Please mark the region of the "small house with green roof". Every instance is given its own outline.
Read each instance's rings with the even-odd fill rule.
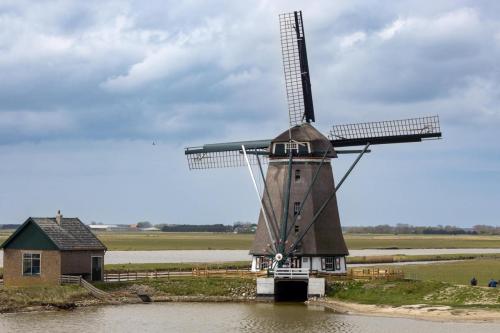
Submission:
[[[79,218],[65,218],[58,212],[57,216],[44,218],[30,217],[0,246],[3,250],[3,273],[5,286],[48,285],[54,285],[59,284],[61,275],[71,275],[80,276],[89,281],[103,281],[105,246]]]

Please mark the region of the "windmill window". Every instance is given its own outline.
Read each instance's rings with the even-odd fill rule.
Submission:
[[[276,155],[284,155],[285,153],[285,144],[281,143],[277,143],[275,144],[274,145],[274,149],[273,153]]]
[[[298,151],[299,147],[298,149],[298,143],[292,142],[288,142],[290,143],[285,143],[285,152],[288,152],[290,150],[294,151],[292,150]]]
[[[300,202],[294,202],[294,216],[299,216],[300,218]]]
[[[295,225],[294,228],[295,233],[298,233],[299,231],[299,226],[297,225]]]
[[[291,151],[293,156],[306,155],[310,153],[309,144],[310,143],[304,142],[283,142],[281,143],[275,143],[273,146],[273,154],[278,156],[281,155],[281,156],[286,155]]]
[[[296,169],[295,172],[295,180],[296,182],[300,181],[301,177],[301,171],[300,169]]]
[[[23,275],[26,276],[39,276],[40,274],[40,267],[41,257],[40,253],[23,253]]]
[[[307,143],[299,145],[299,155],[304,155],[310,153],[309,149],[309,145],[310,144]]]

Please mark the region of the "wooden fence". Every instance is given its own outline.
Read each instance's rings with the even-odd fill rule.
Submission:
[[[80,276],[61,275],[60,278],[60,283],[63,285],[79,285],[89,291],[94,297],[101,298],[107,298],[111,296],[107,293],[95,287]]]
[[[367,279],[369,280],[378,279],[395,280],[404,278],[404,274],[403,270],[399,269],[393,269],[371,268],[353,268],[348,271],[346,277],[349,279]]]
[[[135,280],[146,279],[166,278],[175,277],[208,277],[212,276],[225,277],[229,277],[260,276],[266,273],[256,273],[246,269],[213,269],[195,268],[190,271],[159,271],[143,272],[131,271],[112,273],[104,272],[104,281],[107,282],[135,281]]]

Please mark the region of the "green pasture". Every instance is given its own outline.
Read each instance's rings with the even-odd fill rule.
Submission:
[[[247,261],[237,261],[233,262],[211,263],[140,263],[118,264],[105,264],[105,271],[109,273],[119,273],[130,271],[130,272],[163,271],[188,271],[194,269],[246,269],[250,268],[250,263]]]
[[[14,287],[8,288],[0,286],[0,313],[17,311],[30,306],[47,306],[64,307],[77,301],[85,300],[89,298],[89,292],[86,290],[78,286],[46,286]]]
[[[238,250],[248,250],[251,246],[254,235],[250,234],[216,233],[203,232],[197,233],[186,232],[182,233],[148,232],[98,232],[97,235],[110,250],[205,250],[209,249]],[[450,235],[401,235],[345,234],[345,238],[349,249],[393,249],[446,248],[500,248],[500,236]],[[0,242],[4,241],[12,231],[8,232],[2,231],[0,235]]]
[[[122,233],[118,232],[102,232],[97,235],[110,250],[198,250],[209,249],[246,250],[251,247],[254,235],[248,234],[216,233],[169,233],[157,232],[153,233],[131,232]],[[345,235],[348,249],[388,248],[500,248],[500,236],[434,236],[412,235]]]
[[[406,278],[429,281],[439,281],[457,284],[468,285],[472,277],[476,277],[479,286],[487,286],[489,280],[493,278],[498,281],[500,278],[500,260],[496,259],[473,259],[475,260],[470,260],[455,262],[445,262],[436,264],[414,265],[391,266],[391,268],[399,268],[403,270]]]
[[[467,307],[496,308],[500,308],[500,289],[454,285],[446,282],[405,280],[397,281],[374,280],[372,281],[359,281],[329,282],[327,285],[327,297],[344,301],[367,304],[386,305],[398,306],[424,304],[440,306],[444,305],[459,308]]]
[[[215,249],[226,250],[249,249],[254,235],[243,234],[223,233],[195,233],[187,232],[183,233],[145,232],[101,232],[97,234],[99,238],[108,248],[108,250],[210,250]]]
[[[360,235],[346,234],[344,236],[349,249],[413,249],[436,248],[500,248],[500,236],[458,235],[382,235],[364,234]]]

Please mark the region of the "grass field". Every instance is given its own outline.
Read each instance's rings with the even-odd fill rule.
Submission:
[[[214,233],[160,233],[99,233],[99,238],[108,246],[109,250],[180,250],[209,249],[246,250],[250,248],[254,235],[244,234]],[[423,236],[417,235],[413,236],[405,235],[346,235],[346,241],[349,249],[378,248],[500,248],[500,237],[490,236]]]
[[[413,248],[417,249],[430,248],[500,248],[500,236],[455,235],[383,235],[363,234],[359,235],[348,234],[344,235],[349,249],[361,249],[372,248],[388,249],[392,248],[409,249]]]
[[[0,287],[0,313],[5,312],[10,312],[22,309],[31,306],[44,306],[51,305],[56,307],[63,306],[76,301],[83,300],[89,297],[88,291],[78,286],[52,286],[48,287],[38,286],[31,286],[33,287],[11,288]]]
[[[479,307],[500,308],[500,290],[495,288],[482,288],[466,286],[459,286],[443,282],[429,281],[390,281],[377,280],[363,282],[357,281],[329,283],[327,287],[327,296],[333,298],[345,301],[356,302],[356,303],[399,306],[416,304],[439,305],[443,305],[457,307]]]
[[[147,233],[138,232],[130,233],[109,233],[102,232],[97,235],[105,245],[111,250],[200,250],[221,249],[226,250],[249,249],[254,235],[225,233],[165,233],[161,232]]]
[[[144,280],[128,282],[96,283],[95,285],[99,288],[109,292],[120,290],[127,289],[134,285],[148,286],[154,294],[159,294],[171,296],[240,296],[244,293],[248,294],[251,292],[255,293],[256,284],[254,278],[231,278],[211,277],[207,278],[189,277],[174,277],[167,279],[160,279]]]
[[[434,264],[422,265],[413,265],[387,266],[387,268],[396,269],[402,269],[405,273],[405,278],[427,281],[435,281],[467,285],[473,276],[477,277],[479,286],[487,286],[490,279],[500,280],[500,260],[496,259],[476,259],[457,262],[446,262]]]
[[[211,263],[145,263],[113,264],[105,264],[105,271],[109,273],[114,273],[131,271],[134,272],[157,271],[188,271],[195,268],[206,269],[247,269],[251,267],[248,261],[237,261],[235,262]]]
[[[254,235],[248,234],[216,233],[170,233],[156,232],[152,233],[142,232],[99,232],[98,236],[110,250],[200,250],[213,249],[236,250],[246,250],[250,248]],[[366,234],[360,235],[346,234],[345,238],[349,249],[366,249],[375,248],[379,249],[434,248],[500,248],[500,236],[485,236],[463,235],[456,236],[414,235],[371,235]],[[0,243],[12,233],[3,231],[0,234]]]

